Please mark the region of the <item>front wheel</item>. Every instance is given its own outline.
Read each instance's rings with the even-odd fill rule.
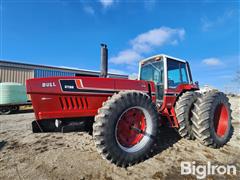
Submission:
[[[93,135],[95,139],[95,143],[100,154],[106,159],[119,166],[125,167],[131,165],[135,164],[144,160],[150,156],[153,152],[155,141],[155,137],[157,133],[158,127],[158,117],[155,105],[152,103],[151,99],[148,95],[141,92],[135,91],[123,91],[119,93],[112,96],[109,100],[104,103],[103,107],[99,109],[99,113],[95,118],[95,122],[93,126]]]

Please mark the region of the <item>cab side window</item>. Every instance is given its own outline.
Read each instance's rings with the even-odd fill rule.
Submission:
[[[167,61],[168,82],[168,86],[171,88],[174,88],[178,86],[179,84],[188,83],[189,83],[186,67],[185,63],[184,63],[177,61],[169,59]]]
[[[180,64],[180,68],[182,80],[182,83],[189,83],[187,74],[186,65],[187,64],[181,63]]]

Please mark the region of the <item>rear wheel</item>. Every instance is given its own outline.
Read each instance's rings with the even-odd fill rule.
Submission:
[[[192,109],[193,116],[192,120],[193,124],[193,131],[197,139],[199,139],[202,144],[216,148],[222,147],[224,145],[229,141],[232,135],[233,131],[231,120],[231,113],[230,104],[225,94],[221,92],[215,91],[210,91],[198,99],[194,106],[193,111]]]
[[[188,139],[195,139],[194,135],[192,131],[192,120],[191,122],[192,113],[191,111],[193,107],[193,105],[196,101],[197,99],[200,95],[201,94],[193,91],[189,91],[182,94],[177,101],[175,107],[176,116],[178,120],[179,124],[178,132],[181,137]]]
[[[154,145],[155,141],[155,137],[157,133],[158,127],[158,117],[157,112],[155,106],[152,102],[150,97],[146,94],[136,91],[124,91],[119,93],[112,96],[109,100],[104,103],[102,108],[99,109],[99,113],[95,118],[95,122],[93,126],[93,134],[97,148],[101,155],[106,159],[119,166],[125,167],[142,161],[149,157],[153,152]]]

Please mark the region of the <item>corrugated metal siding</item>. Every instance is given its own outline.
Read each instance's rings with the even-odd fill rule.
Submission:
[[[2,61],[0,58],[0,67],[3,68],[16,68],[34,70],[45,70],[50,71],[71,73],[72,74],[64,74],[64,76],[74,76],[75,74],[79,75],[88,76],[99,76],[101,72],[97,71],[93,71],[80,69],[75,69],[60,67],[48,66],[42,65],[38,65],[23,63],[8,61]],[[109,73],[108,76],[112,78],[121,78],[126,79],[129,77],[126,75],[122,75]],[[57,76],[59,76],[58,74],[57,72]],[[45,76],[43,77],[47,77],[49,76]],[[51,74],[50,76],[52,76]],[[40,75],[39,77],[41,77]]]
[[[44,77],[59,76],[75,76],[75,73],[60,71],[51,70],[39,69],[35,69],[34,72],[34,76],[35,78]]]
[[[34,73],[33,70],[20,68],[6,67],[0,67],[0,82],[13,82],[20,83],[25,85],[27,79],[33,78],[34,77]]]

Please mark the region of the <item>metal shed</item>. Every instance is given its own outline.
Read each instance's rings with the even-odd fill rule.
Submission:
[[[34,78],[44,77],[57,76],[75,76],[75,73],[69,72],[59,71],[53,70],[39,69],[35,69],[34,72]]]
[[[25,85],[26,78],[27,79],[29,79],[34,77],[34,71],[30,69],[21,68],[7,67],[0,67],[0,82],[15,82],[20,83]]]
[[[57,67],[53,66],[39,65],[30,64],[10,61],[0,60],[0,83],[3,82],[15,82],[23,84],[25,84],[26,79],[43,77],[58,76],[92,76],[97,77],[101,74],[100,73],[99,71],[92,71],[72,68]],[[122,78],[126,79],[129,77],[126,75],[122,75],[109,73],[109,77],[116,78]]]

